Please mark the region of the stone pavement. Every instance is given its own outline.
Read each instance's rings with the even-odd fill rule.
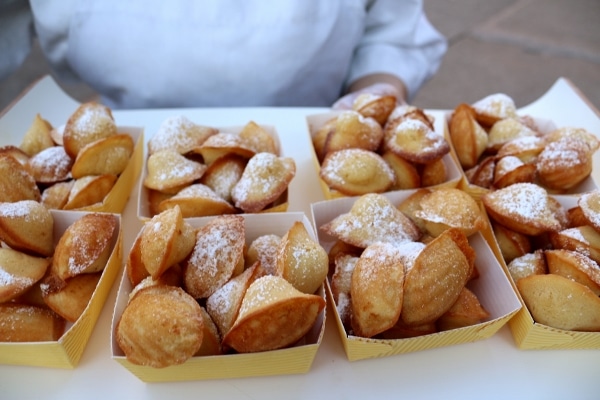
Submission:
[[[411,102],[417,106],[432,109],[451,109],[461,102],[473,102],[489,94],[503,92],[512,97],[518,108],[527,105],[542,95],[560,77],[568,78],[578,87],[596,108],[600,109],[600,20],[600,0],[424,0],[425,10],[431,22],[448,38],[449,48],[437,75],[428,82]],[[4,109],[21,91],[38,78],[49,73],[48,65],[36,47],[22,67],[6,80],[0,82],[0,110]],[[80,101],[88,100],[95,93],[83,85],[63,85],[64,90]]]

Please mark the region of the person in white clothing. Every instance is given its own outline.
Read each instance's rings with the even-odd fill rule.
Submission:
[[[427,21],[421,0],[197,0],[29,0],[0,0],[0,80],[14,71],[26,56],[36,36],[57,77],[62,80],[81,80],[98,92],[103,102],[112,108],[144,108],[236,106],[332,106],[345,108],[359,91],[393,93],[402,101],[410,101],[423,84],[435,74],[447,49],[446,39]]]

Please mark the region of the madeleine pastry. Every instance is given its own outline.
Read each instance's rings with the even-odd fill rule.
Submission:
[[[235,154],[249,160],[256,152],[238,135],[227,132],[218,132],[217,134],[212,135],[199,147],[193,150],[194,152],[200,154],[203,158],[205,165],[211,165],[216,160],[221,157],[230,154]]]
[[[267,275],[255,280],[247,290],[242,302],[237,319],[232,327],[223,339],[223,345],[232,348],[241,353],[246,353],[273,350],[291,346],[309,332],[325,305],[325,301],[321,296],[303,293],[295,289],[291,284],[281,277]]]
[[[0,303],[12,300],[24,293],[38,282],[45,274],[50,264],[50,258],[45,258],[32,256],[9,248],[4,248],[0,247],[0,275],[3,279],[0,279]]]
[[[116,341],[128,360],[134,364],[160,368],[184,363],[201,349],[203,339],[204,325],[203,313],[199,304],[181,288],[165,285],[156,285],[141,290],[126,306],[116,325],[115,334]]]
[[[597,296],[600,296],[600,265],[596,262],[586,255],[577,251],[558,249],[546,250],[545,254],[549,273],[551,273],[563,276],[590,288]]]
[[[109,194],[118,178],[116,175],[108,174],[100,175],[86,176],[75,180],[70,192],[66,203],[62,208],[66,210],[72,210],[87,207],[98,203],[102,203],[105,198]]]
[[[550,142],[538,156],[536,163],[538,178],[543,185],[551,189],[563,190],[567,190],[577,185],[591,174],[593,165],[592,159],[593,153],[586,142],[575,138],[564,138],[555,142]]]
[[[493,126],[493,124],[502,119],[511,118],[516,118],[517,116],[516,107],[513,99],[509,96],[503,93],[495,93],[484,97],[473,103],[472,106],[475,111],[477,119],[483,126]]]
[[[383,138],[383,131],[380,124],[373,118],[363,116],[361,113],[351,110],[344,110],[335,119],[335,127],[329,132],[325,141],[322,155],[324,156],[328,153],[349,148],[357,148],[370,151],[377,151]]]
[[[32,200],[39,201],[41,198],[41,193],[34,178],[24,166],[12,156],[5,154],[0,154],[0,201],[7,202],[12,202],[22,200]]]
[[[233,203],[231,193],[233,188],[241,178],[247,162],[247,160],[237,155],[226,155],[214,161],[206,170],[200,180],[201,183],[209,187],[227,202]]]
[[[55,144],[50,133],[53,128],[50,122],[46,120],[38,113],[34,118],[31,125],[25,133],[19,147],[23,152],[29,156],[32,156],[47,148],[55,145]]]
[[[449,310],[444,313],[441,317],[437,319],[436,324],[438,330],[442,331],[474,325],[483,321],[488,318],[489,318],[490,314],[481,304],[476,294],[474,293],[465,286],[460,293],[456,301]]]
[[[405,159],[412,162],[420,164],[428,163],[437,160],[441,158],[450,151],[450,146],[444,137],[438,134],[424,123],[419,120],[413,119],[405,119],[395,127],[392,137],[386,140],[384,148],[393,152]]]
[[[65,329],[65,320],[57,315],[49,309],[37,306],[14,303],[5,303],[0,305],[0,342],[40,342],[57,341],[62,335]]]
[[[56,182],[65,181],[72,177],[71,169],[74,163],[72,158],[66,152],[63,146],[51,146],[30,157],[26,164],[27,169],[32,175],[36,182],[44,184],[51,184]]]
[[[186,154],[199,147],[205,142],[207,138],[217,133],[217,129],[207,126],[200,125],[193,122],[187,117],[183,115],[177,115],[169,117],[162,121],[157,131],[148,141],[148,156],[163,150],[172,150],[182,155]]]
[[[176,193],[184,187],[189,185],[202,177],[207,167],[206,165],[187,158],[173,150],[161,150],[149,156],[147,160],[147,174],[143,183],[145,187],[167,193],[172,194]]]
[[[346,149],[328,153],[321,166],[320,173],[320,177],[330,188],[348,196],[361,195],[368,193],[381,193],[390,189],[395,181],[395,177],[394,172],[388,164],[379,154],[370,151],[354,148],[352,149]]]
[[[352,109],[358,112],[362,115],[366,117],[375,119],[382,127],[396,107],[397,101],[396,96],[386,95],[375,95],[367,93],[364,93],[357,96],[352,105]]]
[[[10,247],[17,250],[36,255],[45,256],[51,256],[54,252],[54,219],[49,210],[40,203],[32,200],[24,200],[12,203],[0,203],[0,239]]]
[[[71,173],[74,179],[89,175],[99,175],[108,174],[119,175],[124,171],[134,150],[134,143],[132,137],[127,134],[117,134],[97,140],[88,144],[81,149],[71,168]]]
[[[274,154],[278,154],[277,144],[274,139],[265,128],[250,120],[242,129],[238,135],[244,144],[256,153],[266,152]]]
[[[184,218],[208,216],[236,213],[236,209],[228,202],[220,196],[209,187],[203,184],[197,183],[183,188],[176,194],[161,201],[158,205],[158,212],[163,212],[178,205]]]
[[[88,102],[80,105],[66,122],[63,134],[63,145],[67,153],[71,158],[76,159],[79,152],[86,145],[99,139],[113,135],[117,133],[117,128],[111,110],[107,106],[94,102]]]
[[[476,111],[470,106],[464,103],[457,106],[450,117],[449,128],[450,139],[454,147],[461,166],[466,169],[474,167],[487,147],[488,138],[487,133],[476,120]]]
[[[236,207],[241,209],[245,212],[252,213],[263,210],[266,206],[279,198],[287,189],[296,172],[296,166],[294,160],[289,157],[280,157],[271,153],[264,152],[255,154],[248,162],[240,179],[233,187],[231,191],[231,197]]]
[[[548,268],[544,251],[540,249],[531,253],[527,253],[521,256],[517,257],[510,261],[507,265],[508,270],[513,281],[516,282],[525,277],[536,274],[544,274],[548,273]]]
[[[281,276],[283,271],[279,270],[279,266],[284,266],[277,263],[278,253],[278,249],[282,238],[280,236],[273,234],[266,234],[255,238],[249,245],[245,254],[245,265],[252,265],[257,262],[260,262],[261,268],[263,274],[276,275]]]
[[[41,284],[42,296],[48,307],[69,322],[74,322],[78,320],[88,305],[99,281],[101,277],[101,272],[95,273],[81,274],[64,281],[51,276],[47,277]]]

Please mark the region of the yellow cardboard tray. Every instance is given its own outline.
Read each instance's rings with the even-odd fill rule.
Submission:
[[[524,301],[518,292],[516,285],[511,277],[505,262],[502,257],[499,246],[493,234],[488,242],[493,249],[512,284],[517,295],[523,306],[515,316],[508,323],[515,341],[518,347],[523,350],[546,349],[600,349],[600,332],[586,332],[572,331],[554,328],[540,323],[535,322]],[[563,195],[561,196],[554,196],[563,206],[567,210],[577,205],[578,196]]]
[[[144,221],[152,218],[152,214],[150,210],[149,193],[149,189],[145,187],[144,182],[148,173],[146,165],[147,161],[147,154],[143,161],[143,167],[142,176],[138,184],[138,190],[139,192],[137,210],[138,219]],[[287,211],[288,205],[289,187],[273,205],[273,206],[260,212],[283,212]],[[277,154],[285,157],[278,134],[274,126],[265,124],[257,124],[261,127],[273,138],[276,148]],[[232,133],[238,135],[245,126],[232,126],[220,127],[214,126],[220,132]],[[202,121],[192,121],[198,124],[202,124]]]
[[[0,364],[22,365],[33,366],[72,369],[77,366],[93,330],[117,275],[120,270],[122,261],[122,231],[120,215],[116,215],[118,219],[118,227],[113,238],[113,249],[105,268],[89,303],[81,316],[75,323],[67,325],[65,332],[59,340],[50,342],[0,343]],[[57,211],[51,210],[54,220],[54,229],[55,245],[69,226],[88,212],[74,211]]]
[[[72,99],[59,88],[50,76],[41,79],[32,86],[8,108],[0,116],[0,146],[10,144],[18,146],[33,121],[36,114],[47,120],[55,127],[63,125],[80,104]],[[144,148],[144,129],[140,127],[126,126],[117,126],[118,132],[130,134],[135,144],[133,153],[125,169],[120,175],[108,195],[104,198],[103,202],[78,209],[80,211],[122,213],[125,207],[142,168]]]
[[[559,78],[540,98],[526,106],[522,107],[517,110],[518,115],[532,117],[545,133],[557,128],[564,127],[578,127],[583,128],[600,137],[600,113],[578,88],[568,78]],[[569,190],[567,194],[574,194],[583,193],[597,188],[600,181],[600,151],[595,151],[593,158],[594,168],[592,174],[579,184]],[[459,162],[457,164],[463,177],[460,187],[477,199],[489,190],[469,183]],[[453,110],[449,110],[445,115],[445,128],[448,136],[448,120]]]
[[[447,180],[443,183],[436,186],[444,186],[457,187],[460,182],[463,178],[462,170],[451,150],[451,152],[445,155],[442,159],[447,171]],[[338,115],[342,111],[332,111],[326,113],[307,115],[306,120],[310,137],[310,143],[312,144],[312,139],[318,130],[328,121],[332,118]],[[450,143],[447,133],[444,112],[433,110],[426,110],[427,114],[434,117],[434,131],[445,138]],[[319,180],[325,199],[330,199],[347,197],[335,190],[330,189],[326,182],[319,177]],[[319,174],[321,166],[313,146],[311,145],[310,150],[317,174]]]
[[[111,328],[111,348],[113,359],[144,382],[167,382],[277,375],[302,374],[309,371],[324,334],[326,313],[326,308],[321,313],[311,331],[296,346],[284,349],[250,354],[233,354],[213,356],[193,357],[183,364],[160,369],[134,364],[128,361],[116,342],[114,335],[116,325],[127,303],[132,287],[125,273],[123,273],[116,301]],[[313,240],[318,240],[307,217],[301,212],[284,213],[242,214],[246,222],[246,239],[247,245],[258,236],[269,234],[284,235],[296,221],[302,222]],[[204,225],[214,217],[186,219],[192,226],[199,227]],[[325,288],[321,287],[318,294],[325,298]]]
[[[480,273],[479,278],[473,280],[467,285],[477,296],[484,307],[490,314],[490,318],[482,323],[467,327],[406,339],[385,340],[364,338],[348,335],[338,314],[330,290],[328,293],[341,339],[348,359],[354,361],[369,358],[384,357],[463,343],[473,342],[491,337],[521,309],[522,305],[513,288],[504,270],[484,238],[484,234],[492,234],[488,232],[480,232],[469,237],[469,242],[476,252],[476,265]],[[349,211],[357,197],[336,199],[313,203],[312,208],[313,221],[321,244],[328,251],[336,240],[332,237],[319,230],[319,227],[339,215]],[[415,191],[415,190],[391,192],[383,194],[394,204],[398,204]]]

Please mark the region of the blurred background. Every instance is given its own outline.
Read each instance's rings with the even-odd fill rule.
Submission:
[[[433,109],[452,109],[461,102],[471,103],[492,93],[502,92],[512,97],[518,107],[525,106],[543,95],[559,77],[568,78],[585,96],[596,109],[600,109],[600,0],[424,0],[425,11],[432,24],[449,39],[449,49],[436,76],[429,81],[411,102],[418,107]],[[42,76],[52,73],[38,46],[34,46],[33,51],[18,70],[0,83],[0,110],[4,109],[24,90]],[[59,83],[63,89],[76,100],[85,101],[93,98],[95,92],[84,85]]]

